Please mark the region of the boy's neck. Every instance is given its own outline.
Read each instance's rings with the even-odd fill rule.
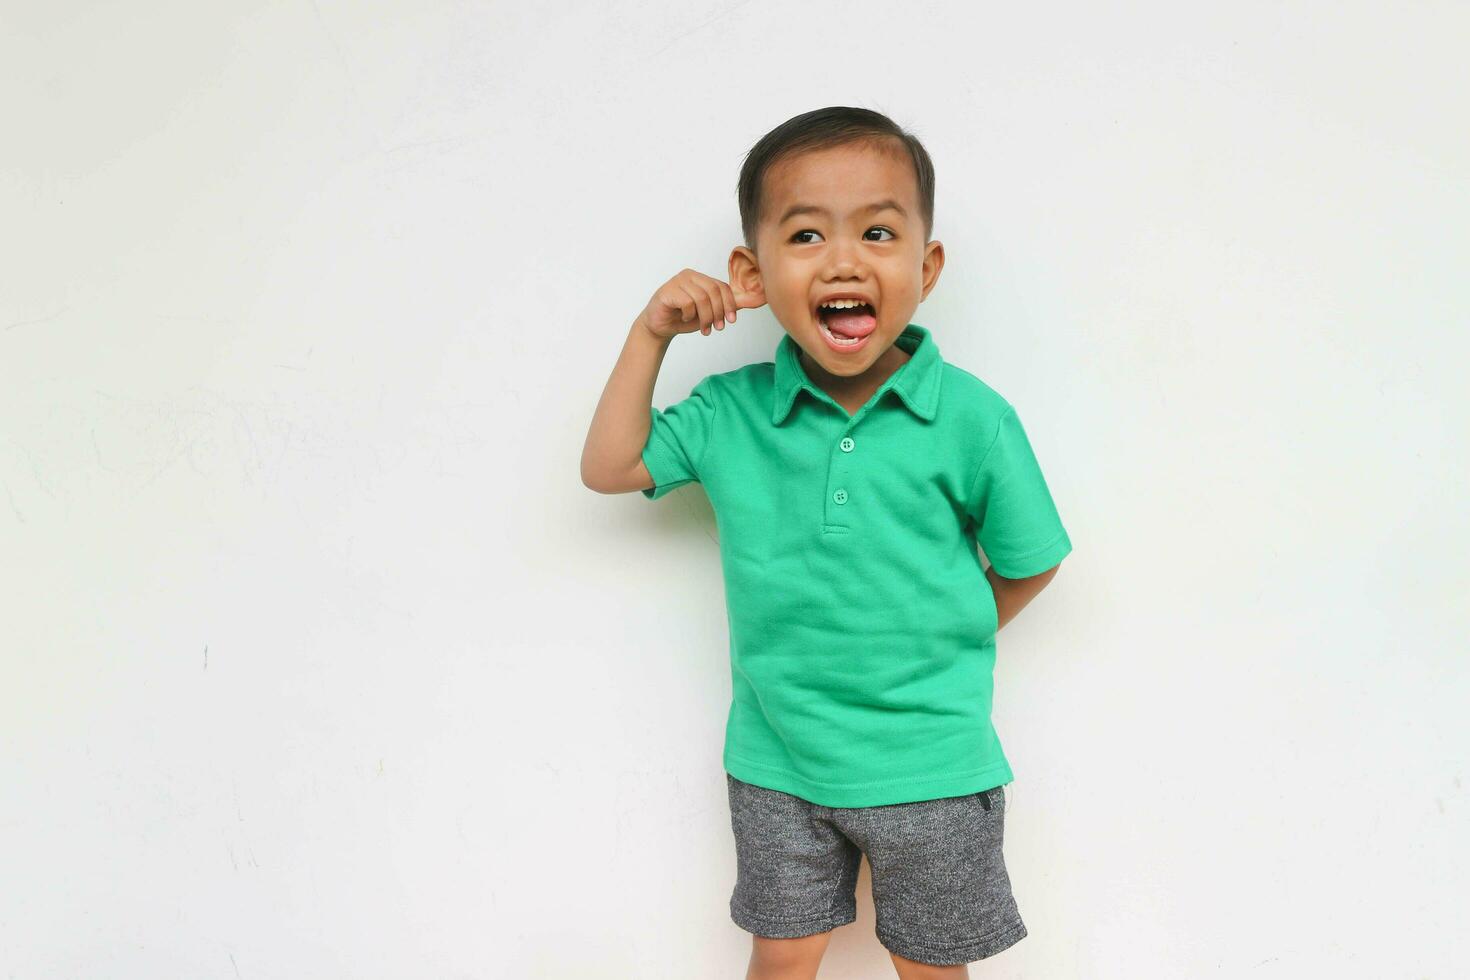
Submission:
[[[869,369],[860,375],[849,377],[833,375],[814,362],[805,351],[798,347],[798,356],[800,364],[814,383],[851,414],[855,414],[890,376],[912,357],[895,342]]]

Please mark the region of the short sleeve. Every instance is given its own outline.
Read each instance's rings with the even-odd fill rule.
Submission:
[[[999,420],[998,428],[978,467],[967,501],[967,511],[975,523],[977,539],[998,574],[1007,578],[1025,578],[1051,569],[1073,550],[1026,434],[1013,406]]]
[[[654,481],[654,486],[640,491],[649,499],[657,499],[675,488],[700,479],[699,472],[711,440],[714,418],[717,406],[711,378],[707,377],[693,387],[688,396],[661,411],[650,407],[651,421],[649,434],[641,458]]]

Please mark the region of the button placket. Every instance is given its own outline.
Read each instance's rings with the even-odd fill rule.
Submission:
[[[856,417],[847,420],[842,436],[835,445],[837,451],[833,452],[830,462],[827,504],[823,506],[828,512],[828,526],[847,528],[847,522],[841,520],[841,516],[846,516],[845,505],[851,500],[848,485],[850,455],[856,447],[856,441],[849,433],[856,421]]]

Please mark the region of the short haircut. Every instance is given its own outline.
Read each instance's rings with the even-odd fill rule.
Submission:
[[[753,250],[763,202],[763,183],[766,173],[777,163],[800,153],[856,144],[891,150],[910,159],[915,171],[920,214],[923,221],[926,241],[932,239],[935,177],[931,158],[918,138],[880,112],[860,107],[833,106],[809,111],[788,119],[763,136],[747,153],[740,172],[737,193],[741,224],[745,245]]]

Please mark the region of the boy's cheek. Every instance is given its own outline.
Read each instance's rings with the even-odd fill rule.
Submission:
[[[791,325],[805,321],[807,314],[805,296],[797,298],[785,293],[773,296],[771,292],[767,290],[767,297],[768,303],[774,313],[783,324]]]

